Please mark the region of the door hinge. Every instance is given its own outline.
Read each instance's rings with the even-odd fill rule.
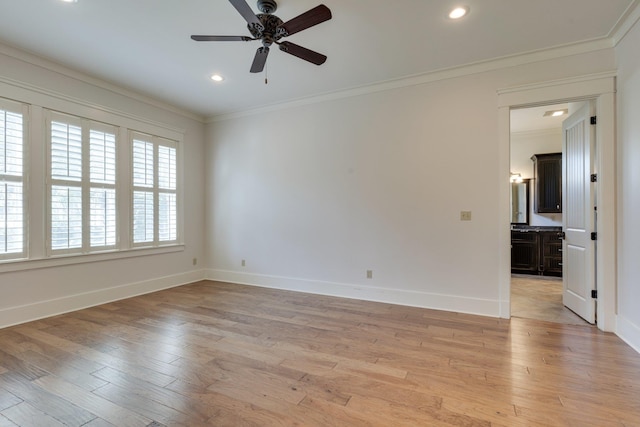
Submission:
[[[596,232],[592,232],[591,235],[591,240],[595,241],[596,239],[597,241],[597,234]]]
[[[591,182],[593,183],[597,182],[597,174],[591,174],[590,179]]]
[[[591,116],[590,119],[590,124],[592,125],[596,125],[597,123],[597,116]]]
[[[592,290],[591,292],[591,296],[593,299],[597,299],[597,290]]]

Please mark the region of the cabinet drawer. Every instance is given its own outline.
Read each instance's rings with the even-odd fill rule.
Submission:
[[[562,257],[562,245],[561,243],[557,243],[553,242],[555,243],[548,243],[543,246],[543,251],[544,251],[543,255],[546,257],[557,257],[561,259]]]
[[[552,258],[548,257],[544,259],[543,266],[545,275],[555,275],[562,276],[562,258]]]
[[[512,230],[511,233],[511,240],[513,241],[530,242],[536,242],[538,237],[538,232],[534,231],[525,232]]]

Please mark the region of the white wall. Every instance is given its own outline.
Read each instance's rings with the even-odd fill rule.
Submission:
[[[529,224],[533,226],[562,226],[562,214],[536,214],[534,210],[535,188],[533,180],[533,163],[531,158],[534,154],[555,153],[562,152],[562,128],[520,132],[513,132],[511,135],[511,166],[510,171],[514,173],[520,173],[522,177],[531,179],[530,188]]]
[[[619,241],[618,258],[619,262],[618,277],[618,333],[640,352],[640,262],[640,190],[640,112],[640,56],[637,49],[640,44],[640,23],[636,22],[634,27],[616,48],[619,74],[618,79],[618,183],[618,237]]]
[[[498,238],[500,209],[509,209],[498,204],[500,186],[508,182],[508,171],[499,170],[497,89],[611,70],[615,66],[612,48],[599,51],[377,92],[218,121],[209,125],[208,165],[209,277],[223,280],[498,316],[500,311],[498,252],[506,250]],[[460,222],[460,211],[473,211],[471,222]],[[365,270],[373,269],[373,279],[366,279]]]
[[[185,164],[184,173],[185,194],[184,249],[169,253],[63,265],[59,263],[41,269],[42,263],[23,262],[20,268],[27,268],[15,271],[16,265],[0,264],[0,327],[158,289],[203,278],[204,244],[203,234],[204,224],[204,162],[203,158],[204,124],[186,114],[179,114],[146,101],[141,97],[126,95],[126,91],[108,86],[37,58],[0,46],[0,96],[29,101],[21,98],[26,95],[44,105],[65,111],[65,107],[80,102],[84,109],[88,105],[100,110],[126,115],[184,131],[183,155]],[[202,261],[196,266],[192,265],[192,258],[198,258]]]

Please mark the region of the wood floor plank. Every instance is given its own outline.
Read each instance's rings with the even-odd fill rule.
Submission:
[[[41,329],[31,328],[28,324],[12,328],[15,332],[25,337],[32,345],[32,351],[45,355],[54,359],[62,366],[73,368],[83,372],[89,373],[104,367],[104,365],[89,360],[79,355],[75,352],[77,348],[69,345],[68,341],[60,340],[56,342],[51,342],[51,335],[43,333]]]
[[[19,426],[36,426],[59,427],[65,427],[63,423],[43,412],[26,402],[23,402],[2,411],[2,415],[15,424]]]
[[[97,418],[82,426],[83,427],[118,427],[100,418]]]
[[[3,416],[1,412],[0,413],[0,427],[17,427],[18,425],[13,422],[4,416]]]
[[[70,351],[103,367],[110,366],[127,372],[131,375],[137,376],[160,385],[165,385],[175,380],[170,374],[176,369],[169,364],[165,364],[158,361],[152,361],[138,354],[124,351],[110,345],[102,348],[108,352],[103,352],[84,345],[86,341],[82,330],[78,330],[75,336],[68,326],[59,326],[60,332],[58,329],[36,330],[20,329],[21,333],[30,336],[43,340],[61,348],[66,348]]]
[[[105,383],[86,372],[68,365],[64,365],[55,359],[39,353],[30,350],[15,356],[28,363],[33,365],[71,383],[90,391],[105,385]]]
[[[188,414],[192,423],[203,423],[214,414],[215,408],[209,408],[202,404],[201,400],[194,400],[186,399],[184,395],[172,389],[171,384],[167,387],[162,387],[128,375],[125,373],[112,368],[106,368],[95,373],[97,377],[109,382],[117,387],[125,393],[124,396],[131,394],[137,396],[137,398],[148,400],[158,403],[169,409],[163,413],[163,417],[169,418],[175,415],[175,411]],[[100,393],[99,389],[96,393]]]
[[[94,394],[103,398],[114,404],[140,414],[145,417],[173,427],[189,427],[194,425],[194,420],[189,418],[186,414],[157,402],[139,394],[133,393],[126,389],[112,384],[109,384],[99,389],[93,391]]]
[[[18,404],[22,402],[23,400],[19,398],[5,389],[0,387],[0,412],[10,407]]]
[[[27,377],[22,376],[19,372],[11,372],[0,376],[0,387],[10,392],[29,404],[31,406],[66,425],[76,426],[80,426],[94,419],[95,415],[77,406],[60,396],[56,390],[47,390],[35,384]],[[46,378],[45,377],[38,377],[38,379]]]
[[[589,326],[560,324],[521,318],[508,320],[207,281],[187,285],[0,330],[0,427],[47,422],[82,427],[151,426],[444,426],[541,427],[640,426],[640,355],[616,336]]]
[[[29,379],[35,379],[48,374],[47,372],[4,351],[0,348],[0,363],[5,367],[7,371],[4,375],[14,372],[20,372],[21,375]]]
[[[114,404],[103,398],[65,381],[53,376],[46,376],[37,379],[33,382],[43,389],[60,396],[77,406],[82,408],[115,425],[122,427],[134,427],[151,424],[152,420],[118,405]],[[93,415],[92,419],[97,417]]]

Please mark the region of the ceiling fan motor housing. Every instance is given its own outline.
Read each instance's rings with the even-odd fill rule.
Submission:
[[[273,42],[278,40],[285,35],[283,31],[279,31],[279,28],[284,22],[277,16],[269,14],[258,14],[257,16],[263,26],[263,29],[255,28],[250,25],[247,27],[255,39],[256,38],[260,39],[265,47],[270,46]]]
[[[276,1],[272,0],[258,0],[257,2],[257,6],[260,11],[266,14],[270,14],[274,12],[277,8],[277,4]]]

